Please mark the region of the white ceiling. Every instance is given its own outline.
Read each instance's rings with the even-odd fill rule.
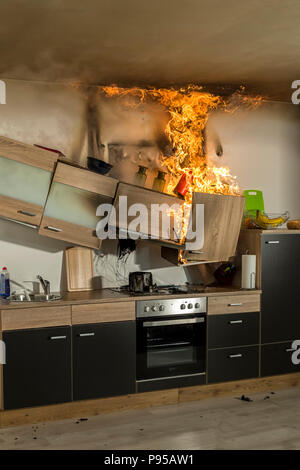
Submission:
[[[177,85],[186,83],[248,85],[267,94],[289,98],[291,80],[300,79],[300,0],[106,0],[4,0],[0,2],[0,78],[55,81],[76,80],[98,84],[117,83],[123,85]]]

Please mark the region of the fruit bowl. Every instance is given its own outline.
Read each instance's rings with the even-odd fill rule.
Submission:
[[[244,228],[249,228],[247,229],[255,228],[259,228],[264,230],[268,230],[276,228],[280,226],[286,222],[289,218],[289,212],[287,211],[283,213],[269,213],[257,211],[255,216],[252,212],[245,212],[244,216],[243,223]]]

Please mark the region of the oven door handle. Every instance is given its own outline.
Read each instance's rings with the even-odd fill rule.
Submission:
[[[149,322],[147,321],[143,323],[143,327],[148,327],[165,326],[178,325],[191,324],[202,323],[206,322],[204,317],[199,317],[201,318],[184,319],[174,320],[155,321]]]

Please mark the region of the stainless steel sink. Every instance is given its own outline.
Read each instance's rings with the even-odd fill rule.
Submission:
[[[57,294],[29,294],[26,298],[26,294],[12,294],[7,300],[14,302],[48,302],[58,300],[62,299],[61,298],[61,296]]]

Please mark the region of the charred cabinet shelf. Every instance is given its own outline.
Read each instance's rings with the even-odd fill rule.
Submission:
[[[112,203],[115,193],[117,185],[117,180],[94,173],[90,171],[59,162],[57,165],[42,219],[39,232],[42,235],[62,240],[76,244],[96,249],[100,247],[101,243],[96,234],[96,227],[100,218],[96,216],[97,207],[102,203]]]
[[[41,220],[44,207],[51,182],[51,180],[57,158],[53,153],[48,151],[1,136],[0,141],[0,216],[17,221],[35,226],[39,225]]]

